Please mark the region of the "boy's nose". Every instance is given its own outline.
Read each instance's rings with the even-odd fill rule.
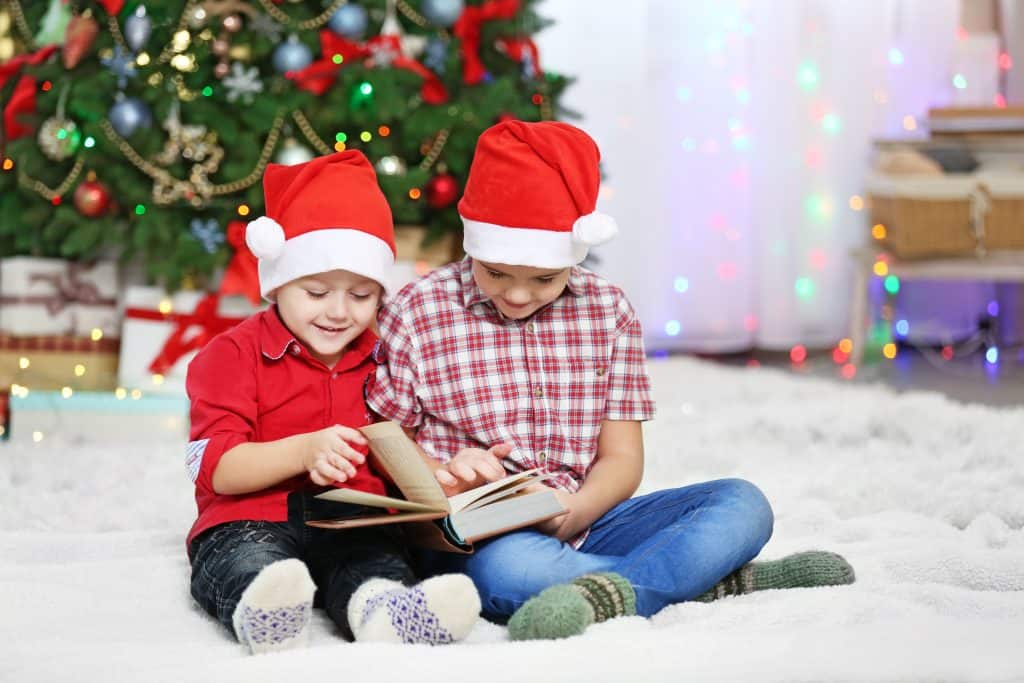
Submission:
[[[512,304],[523,305],[530,302],[531,296],[528,290],[522,287],[513,287],[506,290],[504,298]]]
[[[343,293],[342,295],[332,297],[327,312],[328,317],[335,320],[342,320],[346,318],[348,306]]]

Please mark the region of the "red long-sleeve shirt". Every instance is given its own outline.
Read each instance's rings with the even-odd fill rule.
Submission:
[[[264,490],[240,495],[220,495],[213,490],[212,477],[221,456],[233,447],[246,442],[268,442],[303,433],[316,431],[336,424],[357,428],[373,422],[363,400],[363,386],[375,366],[372,355],[377,339],[369,329],[351,343],[333,369],[313,358],[281,321],[275,306],[255,315],[210,341],[190,363],[186,384],[190,403],[191,429],[186,461],[189,475],[194,483],[198,516],[187,537],[187,543],[204,530],[221,523],[240,520],[287,521],[287,494],[297,490],[315,487],[305,473]],[[356,476],[344,483],[345,487],[384,495],[384,482],[365,464],[358,466]]]

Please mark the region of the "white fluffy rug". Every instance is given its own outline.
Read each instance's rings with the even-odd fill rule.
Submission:
[[[933,394],[895,394],[882,388],[792,377],[776,371],[728,369],[684,358],[653,362],[651,367],[660,416],[646,427],[647,469],[643,491],[725,476],[745,477],[762,487],[777,512],[775,535],[761,556],[771,559],[801,549],[824,548],[845,554],[858,571],[858,582],[850,587],[769,592],[706,604],[680,604],[648,620],[629,618],[598,625],[579,638],[556,642],[509,643],[504,629],[481,621],[467,644],[445,648],[352,645],[336,639],[326,618],[318,614],[312,646],[305,651],[251,658],[189,600],[183,536],[193,517],[191,490],[183,468],[182,443],[63,444],[49,438],[41,444],[0,446],[0,680],[7,681],[348,681],[583,681],[819,681],[1004,681],[1024,679],[1024,409],[1002,410],[957,404]]]

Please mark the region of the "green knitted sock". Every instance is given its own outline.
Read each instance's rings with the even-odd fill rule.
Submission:
[[[850,564],[838,554],[822,551],[809,551],[791,555],[774,561],[748,563],[723,579],[711,589],[697,598],[698,601],[709,602],[720,598],[764,590],[852,584],[856,575]]]
[[[625,578],[615,573],[591,573],[579,577],[567,584],[562,584],[548,588],[522,605],[512,616],[507,625],[512,640],[544,639],[564,638],[580,634],[591,624],[620,616],[628,616],[636,614],[636,597],[633,588]]]

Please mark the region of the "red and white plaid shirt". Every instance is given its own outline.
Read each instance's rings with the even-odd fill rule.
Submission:
[[[474,282],[469,256],[405,287],[379,314],[380,338],[377,373],[367,388],[367,404],[380,415],[417,430],[417,442],[433,457],[445,463],[461,449],[509,442],[516,446],[507,460],[516,472],[537,467],[555,474],[549,485],[571,492],[578,491],[595,459],[602,420],[648,420],[654,416],[640,323],[622,291],[596,274],[578,266],[572,268],[566,291],[555,301],[523,321],[504,318]]]

